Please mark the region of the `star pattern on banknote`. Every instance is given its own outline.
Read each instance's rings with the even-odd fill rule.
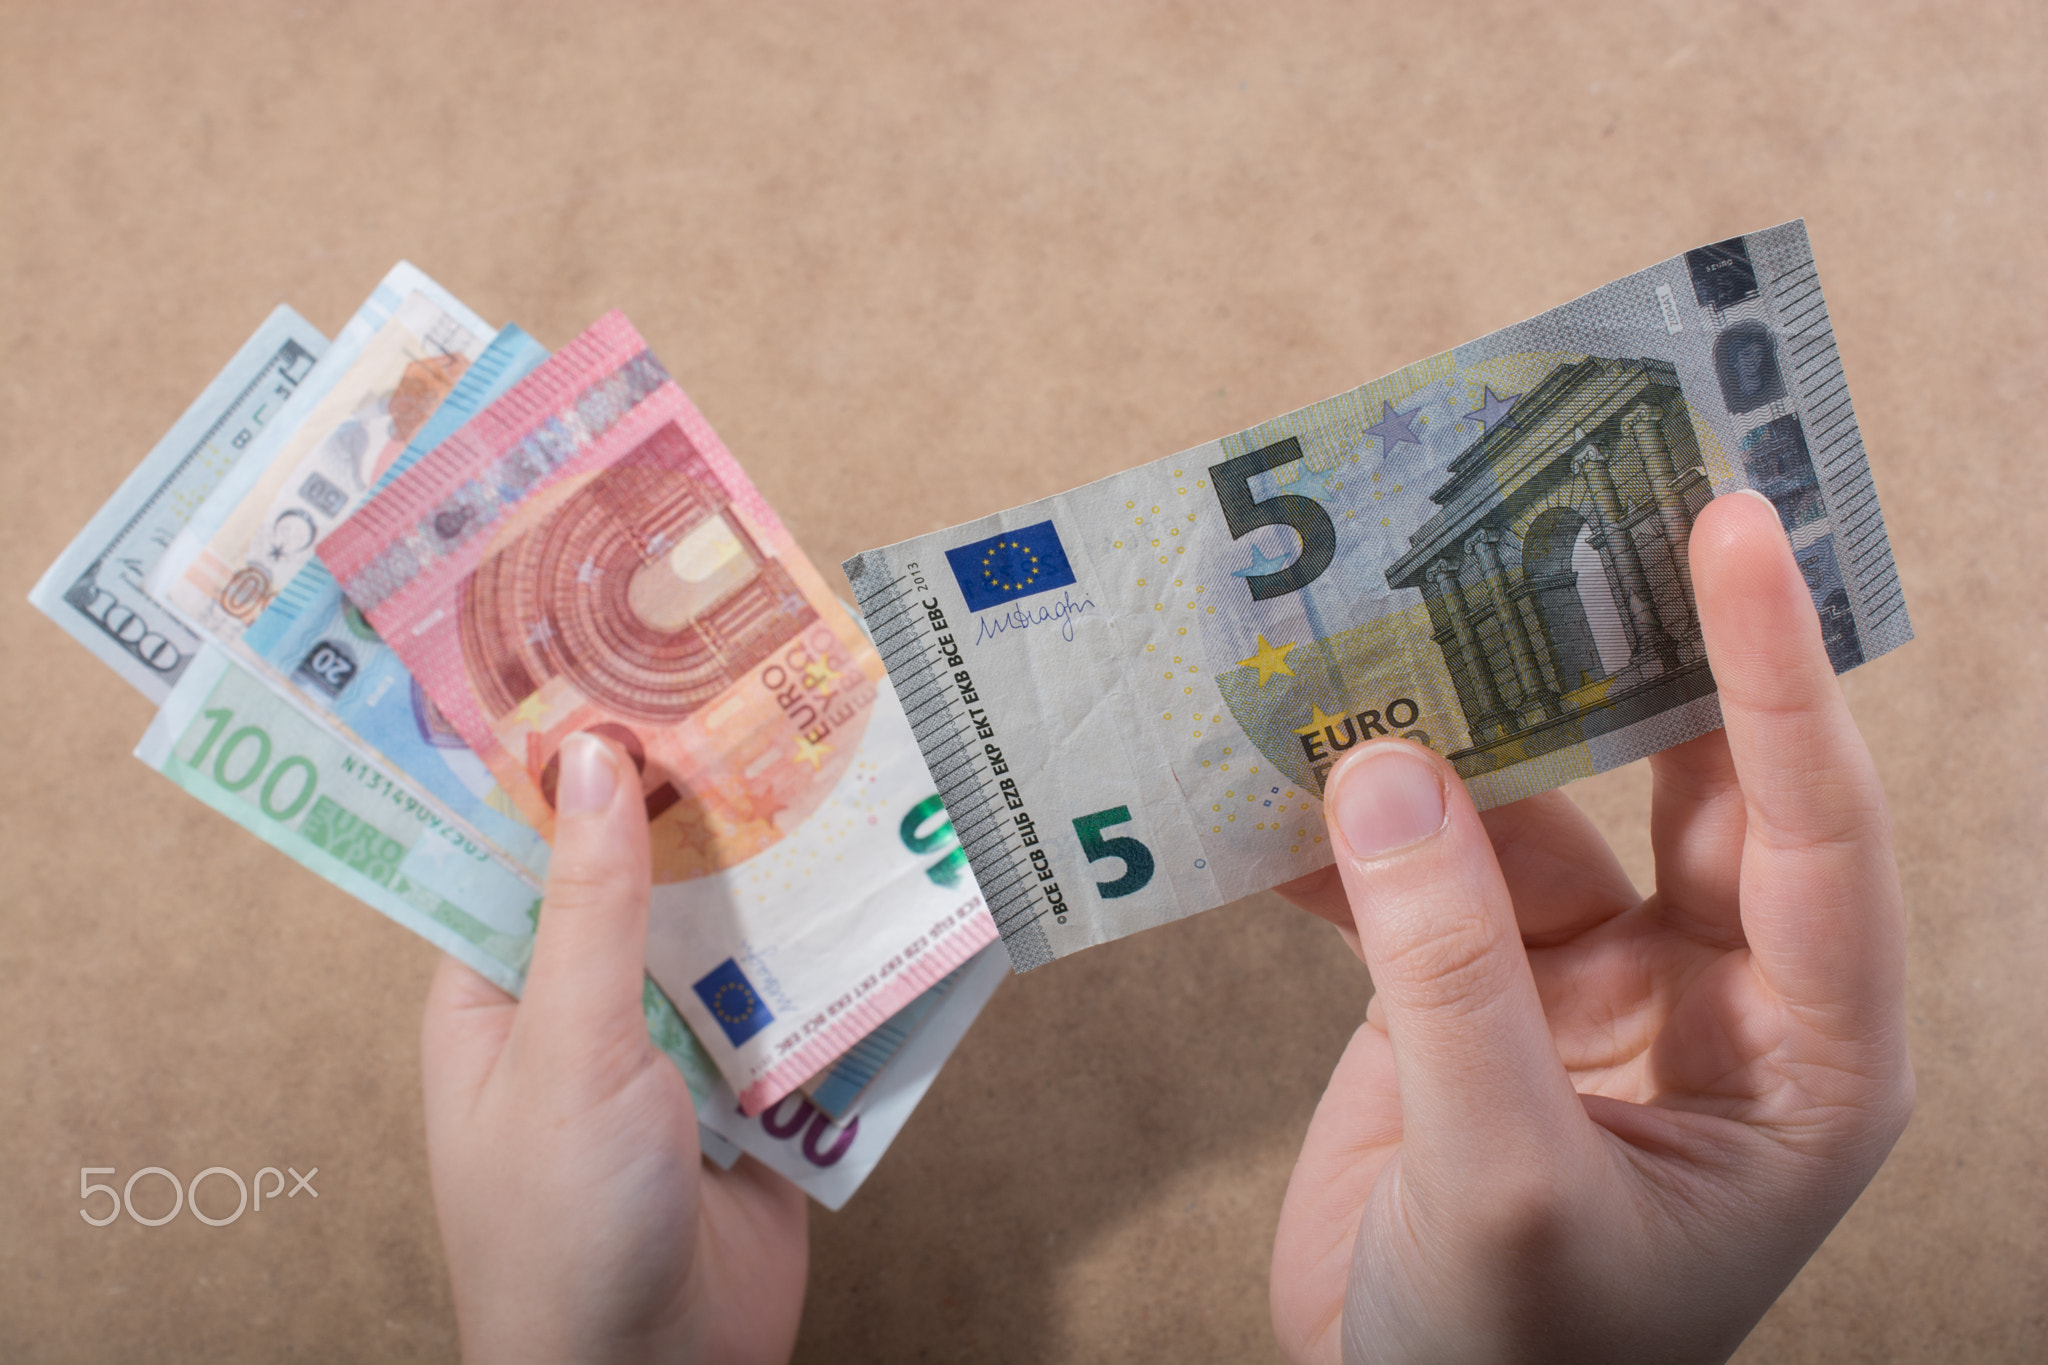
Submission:
[[[1490,432],[1500,423],[1510,421],[1510,415],[1521,395],[1517,394],[1501,397],[1494,394],[1489,385],[1484,388],[1484,401],[1480,407],[1463,415],[1466,420],[1477,422],[1484,432]]]
[[[553,638],[554,633],[550,620],[544,615],[535,620],[526,635],[526,643],[533,645],[543,645]]]
[[[796,747],[791,762],[809,762],[815,771],[820,769],[825,756],[833,750],[831,745],[812,741],[807,735],[798,735],[796,742]]]
[[[1293,677],[1293,673],[1287,662],[1287,653],[1296,647],[1298,642],[1291,642],[1276,647],[1268,642],[1262,633],[1257,638],[1258,650],[1252,657],[1238,661],[1237,666],[1256,669],[1259,674],[1257,686],[1264,688],[1275,674]]]
[[[1319,705],[1312,702],[1312,720],[1306,725],[1295,729],[1295,734],[1304,736],[1318,734],[1327,728],[1334,729],[1339,723],[1347,721],[1343,713],[1336,716],[1327,715],[1321,711]]]
[[[514,723],[523,724],[535,730],[543,729],[545,720],[553,705],[543,698],[542,692],[536,691],[522,700],[511,713],[510,718]]]
[[[804,683],[806,687],[815,690],[825,690],[841,676],[824,660],[815,660],[805,666],[804,673]]]
[[[791,591],[783,595],[780,602],[781,610],[786,614],[792,616],[801,616],[808,608],[808,601],[801,592]]]
[[[1380,439],[1382,456],[1391,455],[1396,447],[1402,443],[1422,445],[1421,438],[1416,435],[1414,430],[1419,410],[1404,413],[1394,409],[1391,402],[1383,400],[1383,415],[1379,421],[1366,429],[1366,436]]]
[[[1312,471],[1303,467],[1291,481],[1275,485],[1276,493],[1303,496],[1319,502],[1330,496],[1328,472]]]
[[[1249,566],[1231,572],[1233,576],[1247,579],[1277,572],[1285,566],[1288,561],[1286,556],[1267,556],[1256,546],[1252,546],[1253,559]]]
[[[577,584],[588,586],[596,583],[603,577],[603,569],[597,565],[594,556],[587,556],[579,566],[576,573]]]

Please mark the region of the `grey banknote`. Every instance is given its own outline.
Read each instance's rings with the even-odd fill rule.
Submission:
[[[196,511],[267,431],[326,350],[327,338],[290,308],[280,304],[67,547],[31,591],[30,601],[153,702],[162,704],[199,648],[199,637],[144,588],[144,580]]]
[[[1795,222],[1688,252],[1543,314],[1259,426],[1045,500],[854,557],[846,571],[1017,969],[1241,897],[1330,862],[1319,794],[1336,757],[1372,736],[1402,735],[1446,753],[1482,808],[1537,793],[1707,732],[1721,723],[1688,578],[1691,521],[1716,493],[1752,487],[1773,501],[1810,587],[1832,661],[1843,670],[1904,643],[1912,633],[1803,222]]]

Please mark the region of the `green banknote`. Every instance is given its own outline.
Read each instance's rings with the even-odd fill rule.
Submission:
[[[135,752],[151,767],[312,871],[440,947],[514,995],[521,992],[540,909],[540,895],[509,861],[465,833],[404,773],[378,760],[327,721],[283,695],[216,644],[207,643],[193,658]],[[694,1098],[703,1153],[727,1168],[745,1151],[787,1177],[828,1208],[840,1208],[874,1169],[1004,974],[991,946],[816,1081],[829,1097],[816,1106],[800,1093],[751,1118],[669,1000],[649,979],[643,986],[643,1009],[651,1039],[681,1070]]]
[[[195,657],[138,745],[136,755],[184,789],[320,876],[446,951],[513,995],[521,992],[540,907],[540,895],[512,865],[457,827],[404,774],[376,760],[334,728],[284,697],[216,645],[207,644]],[[651,1037],[682,1071],[701,1106],[718,1091],[718,1074],[666,997],[649,981],[643,995]],[[713,1136],[706,1150],[726,1145]]]
[[[1017,970],[1272,886],[1330,862],[1320,796],[1334,760],[1369,737],[1401,735],[1446,753],[1482,808],[1521,798],[1716,729],[1721,715],[1695,608],[1686,546],[1693,519],[1714,495],[1753,488],[1773,502],[1805,576],[1838,672],[1897,647],[1912,633],[1804,226],[1796,222],[1693,250],[1540,315],[1291,414],[1061,495],[854,557],[845,569]]]

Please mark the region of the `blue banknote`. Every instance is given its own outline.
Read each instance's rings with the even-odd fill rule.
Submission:
[[[407,775],[537,880],[546,876],[548,847],[538,834],[513,812],[489,771],[448,724],[395,652],[387,648],[318,558],[307,563],[243,636],[243,645],[302,696]],[[376,486],[381,491],[543,362],[549,352],[517,326],[503,328]]]

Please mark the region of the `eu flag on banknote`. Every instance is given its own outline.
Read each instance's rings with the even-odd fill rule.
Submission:
[[[733,1046],[741,1045],[773,1021],[774,1017],[739,967],[734,959],[728,958],[694,984],[693,989],[713,1015]]]
[[[979,612],[1004,603],[1077,582],[1052,521],[1048,520],[1023,528],[1005,532],[945,552],[970,612]]]

